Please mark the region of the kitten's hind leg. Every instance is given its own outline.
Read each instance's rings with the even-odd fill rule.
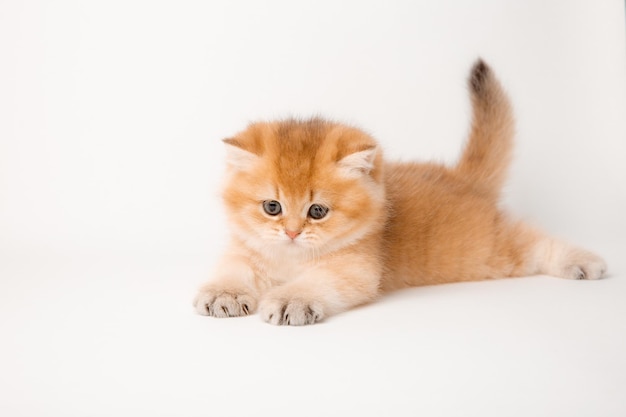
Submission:
[[[545,274],[570,279],[586,279],[593,280],[602,278],[605,274],[607,270],[607,266],[604,260],[597,255],[589,251],[569,244],[547,236],[538,236],[530,246],[528,254],[530,274]]]

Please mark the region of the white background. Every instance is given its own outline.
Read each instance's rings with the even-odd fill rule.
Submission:
[[[188,415],[445,415],[626,416],[626,33],[623,1],[503,1],[145,1],[119,1],[2,1],[0,12],[0,414],[13,416]],[[378,138],[389,158],[437,160],[453,164],[468,129],[469,109],[465,80],[471,64],[480,55],[492,66],[512,97],[518,120],[517,149],[504,204],[513,213],[559,236],[602,253],[609,263],[610,278],[599,282],[570,282],[543,277],[415,289],[388,296],[379,302],[305,328],[274,328],[254,317],[222,320],[194,316],[190,304],[197,286],[205,280],[227,237],[219,196],[220,177],[224,167],[222,141],[254,120],[291,116],[321,115],[360,126]]]

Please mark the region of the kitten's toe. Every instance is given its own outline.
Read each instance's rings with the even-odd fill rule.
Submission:
[[[252,296],[244,292],[230,290],[228,291],[209,288],[205,288],[199,292],[194,301],[194,305],[197,313],[202,315],[222,318],[225,317],[232,317],[243,316],[251,314],[256,310],[256,301]]]
[[[214,298],[215,298],[214,294],[206,292],[199,292],[196,296],[193,302],[193,305],[197,313],[201,315],[208,316],[212,315],[211,312],[211,307],[213,303]]]
[[[315,302],[309,302],[299,299],[283,299],[278,298],[274,299],[268,299],[262,300],[259,309],[260,314],[262,319],[270,324],[279,325],[304,325],[313,324],[323,319],[324,315],[323,310],[320,304]]]

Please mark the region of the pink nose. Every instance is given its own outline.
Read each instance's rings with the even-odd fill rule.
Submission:
[[[297,236],[301,234],[301,231],[295,231],[285,230],[285,232],[292,240],[296,238]]]

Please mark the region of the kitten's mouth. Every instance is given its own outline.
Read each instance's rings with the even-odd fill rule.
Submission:
[[[308,246],[304,240],[298,239],[289,239],[284,241],[284,245],[289,248],[295,248],[293,249],[299,248],[303,248],[302,249]]]

